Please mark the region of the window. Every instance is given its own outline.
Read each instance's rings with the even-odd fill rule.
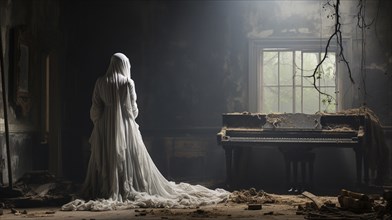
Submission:
[[[312,75],[315,68],[322,58],[325,53],[315,52],[310,51],[270,49],[264,49],[261,55],[262,59],[261,84],[261,100],[259,109],[263,112],[314,113],[318,111],[336,112],[336,106],[334,102],[328,102],[325,96],[317,92],[313,85],[313,78],[305,77]],[[320,67],[321,74],[317,78],[316,84],[322,92],[329,94],[336,100],[335,85],[335,80],[336,64],[335,53],[328,53],[327,58]]]
[[[317,41],[308,41],[292,42],[288,41],[284,43],[265,42],[263,41],[254,43],[251,48],[250,58],[249,95],[251,111],[268,113],[275,112],[298,113],[307,113],[312,114],[319,111],[324,112],[335,112],[337,109],[337,69],[336,54],[334,50],[337,47],[331,46],[325,60],[318,70],[316,77],[316,84],[321,91],[332,96],[333,100],[328,100],[326,96],[318,92],[313,85],[313,78],[307,77],[313,74],[315,68],[325,54],[325,47],[320,46],[320,40]],[[275,46],[282,45],[279,47]]]

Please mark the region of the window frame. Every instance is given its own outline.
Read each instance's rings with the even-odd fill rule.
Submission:
[[[307,39],[250,39],[249,44],[249,59],[248,90],[248,107],[250,112],[261,112],[261,104],[262,102],[261,91],[263,87],[262,80],[262,52],[266,49],[278,49],[283,52],[286,49],[293,51],[299,50],[302,51],[312,51],[320,53],[324,53],[328,39],[326,38],[311,38]],[[337,60],[339,60],[336,40],[332,39],[329,46],[328,52],[335,52],[336,56],[336,83],[335,87],[337,91],[341,90],[340,76],[339,71],[343,64]],[[347,39],[343,39],[343,46],[347,52],[348,48],[351,44]],[[337,92],[336,97],[336,101],[338,104],[336,111],[340,110],[341,106],[339,105],[341,96]],[[346,58],[352,57],[345,54]],[[350,59],[348,59],[349,63]]]

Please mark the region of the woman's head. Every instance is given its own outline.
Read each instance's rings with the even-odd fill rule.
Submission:
[[[131,66],[129,60],[124,54],[120,53],[114,53],[116,54],[112,55],[109,67],[106,74],[110,75],[111,74],[117,74],[115,73],[121,74],[128,78],[132,77],[131,76],[131,71],[130,73]]]

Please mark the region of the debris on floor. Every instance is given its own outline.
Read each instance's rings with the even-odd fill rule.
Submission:
[[[248,208],[246,209],[251,210],[261,210],[262,209],[262,205],[260,204],[248,204]]]
[[[212,212],[201,209],[198,209],[194,211],[189,214],[189,216],[197,218],[205,218],[214,217],[214,214]]]
[[[135,209],[134,213],[136,217],[150,216],[165,219],[172,217],[186,216],[192,218],[210,218],[225,217],[232,218],[236,216],[252,217],[257,216],[288,216],[292,215],[311,220],[326,219],[373,219],[392,220],[392,189],[384,189],[383,193],[379,194],[368,194],[342,189],[338,196],[318,196],[306,191],[298,195],[280,195],[267,193],[262,190],[257,191],[254,187],[249,189],[234,191],[226,202],[218,205],[217,207],[199,207],[193,210],[187,209]],[[23,197],[13,198],[0,198],[0,216],[10,215],[14,216],[35,218],[38,217],[54,217],[59,216],[57,212],[46,208],[39,211],[26,210],[24,207],[41,207],[60,206],[70,200],[72,195],[75,191],[75,186],[69,183],[56,180],[53,175],[47,172],[41,172],[37,173],[29,173],[24,176],[14,185],[23,192]],[[228,214],[227,210],[237,210]]]
[[[312,201],[303,205],[299,205],[297,211],[297,215],[305,215],[306,219],[314,220],[319,219],[365,219],[363,220],[372,219],[384,219],[392,220],[391,203],[391,191],[385,190],[383,196],[375,195],[368,195],[363,193],[355,192],[344,189],[342,189],[340,195],[338,195],[338,204],[330,202],[324,202],[322,203],[318,197],[308,192],[302,194]]]
[[[138,214],[135,214],[136,218],[138,216],[146,216],[147,214],[154,215],[154,211],[152,209],[149,211],[145,209],[139,210],[140,209],[136,209],[135,212]]]
[[[21,216],[30,218],[43,217],[53,217],[56,212],[56,211],[51,210],[34,212],[29,212],[25,210],[21,211],[16,209],[11,208],[11,213],[15,215],[13,216]]]
[[[310,199],[315,205],[317,209],[319,209],[323,206],[323,202],[316,196],[313,194],[309,192],[306,191],[302,193],[302,195]]]
[[[254,188],[250,188],[249,190],[245,190],[235,191],[230,195],[230,199],[232,202],[239,203],[259,204],[270,203],[275,203],[275,199],[273,197],[262,190],[258,191]]]
[[[68,202],[72,199],[72,195],[76,190],[76,186],[70,182],[62,181],[56,179],[54,175],[53,175],[47,171],[33,171],[26,173],[13,185],[14,191],[21,191],[20,195],[16,196],[8,195],[0,195],[0,202],[4,204],[4,208],[19,208],[32,207],[55,206],[59,206]]]
[[[362,193],[354,192],[343,189],[342,188],[341,193],[338,197],[339,204],[342,209],[349,210],[356,213],[360,213],[371,212],[372,210],[373,205],[374,201],[370,199],[368,195]]]

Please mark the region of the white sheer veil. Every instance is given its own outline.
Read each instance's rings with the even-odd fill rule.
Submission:
[[[115,53],[111,58],[111,60],[108,68],[106,73],[107,75],[111,75],[117,73],[129,78],[131,77],[131,70],[130,72],[131,66],[129,60],[123,53]]]

